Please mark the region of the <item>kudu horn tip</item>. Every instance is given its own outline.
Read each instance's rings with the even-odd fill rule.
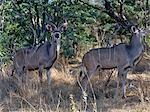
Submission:
[[[66,19],[64,19],[64,24],[66,24],[67,26],[68,23]]]

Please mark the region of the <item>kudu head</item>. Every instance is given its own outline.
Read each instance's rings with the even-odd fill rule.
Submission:
[[[133,26],[131,28],[132,35],[133,33],[134,38],[140,38],[140,40],[141,42],[144,38],[145,37],[150,33],[150,30],[146,29],[141,29],[143,28],[139,29],[141,28],[138,29],[137,27]]]
[[[67,28],[67,24],[68,24],[66,20],[64,20],[66,21],[62,24],[58,26],[57,26],[53,23],[51,22],[46,25],[46,29],[50,32],[51,32],[52,38],[52,42],[54,42],[57,46],[57,51],[59,55],[60,45],[61,32],[65,31]]]

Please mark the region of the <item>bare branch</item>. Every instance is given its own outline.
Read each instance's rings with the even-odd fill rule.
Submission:
[[[31,28],[33,33],[34,41],[33,45],[36,45],[36,35],[35,31],[36,33],[35,26],[33,20],[33,16],[31,12],[31,8],[27,9],[29,10],[29,14],[30,22],[31,23],[30,28]]]
[[[119,0],[121,5],[120,8],[120,14],[118,14],[118,13],[114,11],[113,7],[112,7],[110,2],[107,0],[105,0],[104,6],[105,8],[95,5],[92,5],[82,0],[78,0],[79,2],[83,4],[91,7],[95,9],[100,10],[106,13],[116,21],[121,27],[126,29],[129,30],[131,26],[135,26],[135,24],[128,20],[127,19],[125,16],[124,14],[123,16],[123,6],[124,0]]]
[[[145,17],[146,23],[145,28],[149,26],[150,26],[150,22],[147,21],[150,20],[150,11],[149,0],[146,0],[146,7],[145,11],[146,9]],[[147,15],[147,19],[146,17]]]
[[[120,16],[123,20],[123,10],[124,0],[118,0],[118,1],[120,5],[120,9],[119,14],[120,12]]]
[[[131,26],[135,26],[131,21],[127,20],[125,16],[122,14],[122,17],[117,13],[113,10],[113,8],[108,0],[105,0],[105,5],[104,3],[106,11],[105,12],[111,17],[120,25],[124,28],[130,31]]]
[[[40,25],[39,21],[40,17],[39,19],[39,13],[37,4],[35,4],[36,17],[36,31],[37,37],[35,38],[39,39],[40,35]]]
[[[44,5],[43,9],[42,18],[43,18],[42,25],[42,32],[44,32],[45,28],[46,16],[46,7]]]
[[[84,1],[80,0],[78,0],[79,2],[83,4],[91,7],[95,9],[100,10],[102,11],[103,9],[104,8],[96,5],[92,5]]]
[[[42,17],[43,19],[41,24],[42,24],[41,32],[40,36],[41,38],[39,42],[41,42],[42,41],[45,34],[46,28],[45,29],[46,25],[45,27],[46,23],[46,14],[47,8],[45,7],[45,3],[43,3],[43,8]],[[45,39],[44,40],[45,42]]]

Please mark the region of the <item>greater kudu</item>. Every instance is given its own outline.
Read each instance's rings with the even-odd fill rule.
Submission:
[[[118,78],[117,83],[116,96],[118,96],[119,81],[121,78],[122,82],[122,97],[125,97],[125,83],[128,71],[134,67],[140,60],[144,49],[142,41],[142,37],[146,34],[148,33],[148,31],[144,31],[140,29],[138,29],[134,26],[131,27],[132,36],[131,40],[129,44],[121,43],[112,47],[98,48],[92,49],[89,51],[83,56],[82,63],[84,69],[82,70],[84,73],[86,77],[82,77],[82,84],[85,91],[86,91],[87,87],[88,81],[96,71],[98,69],[110,69],[117,68],[118,72]]]
[[[67,22],[66,22],[62,24],[58,27],[54,24],[51,22],[46,25],[47,30],[50,31],[52,36],[51,43],[48,41],[47,41],[38,47],[28,47],[19,49],[16,53],[13,59],[14,65],[14,70],[15,70],[17,74],[22,74],[28,70],[38,70],[41,84],[42,82],[42,73],[43,69],[46,69],[47,73],[48,86],[49,84],[50,86],[50,80],[51,70],[50,70],[57,58],[58,53],[59,55],[60,44],[61,32],[65,30],[66,30],[67,26]]]

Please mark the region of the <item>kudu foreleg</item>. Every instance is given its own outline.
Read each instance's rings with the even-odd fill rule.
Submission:
[[[125,98],[126,97],[125,92],[126,94],[126,89],[125,85],[127,77],[127,72],[123,74],[122,75],[122,98]]]
[[[46,72],[47,78],[48,86],[50,86],[51,80],[51,69],[47,69]]]
[[[19,75],[19,78],[21,78],[19,79],[21,84],[21,87],[23,90],[26,90],[26,85],[28,84],[26,83],[27,81],[26,75],[27,75],[27,70],[25,66],[23,66],[22,68],[21,67],[19,71],[17,71],[18,76]],[[21,79],[21,80],[20,79]]]
[[[39,76],[40,82],[42,85],[43,80],[42,82],[43,78],[42,74],[43,70],[43,67],[39,67]]]
[[[118,71],[117,78],[117,83],[115,96],[115,101],[118,97],[119,87],[120,77],[120,73]]]
[[[122,99],[123,98],[127,97],[125,95],[126,90],[125,87],[125,85],[127,77],[127,72],[118,72],[117,81],[117,85],[116,89],[115,100],[118,96],[119,90],[119,85],[121,80],[122,88],[122,93],[121,91],[122,95]]]

